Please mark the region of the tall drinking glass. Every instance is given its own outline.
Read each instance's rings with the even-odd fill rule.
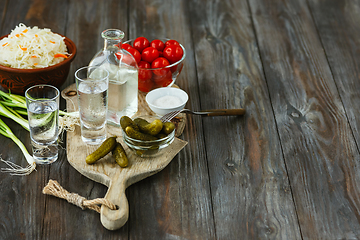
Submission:
[[[106,121],[108,105],[108,95],[109,75],[108,71],[99,67],[88,67],[79,68],[75,73],[76,84],[81,126],[81,136],[83,141],[88,144],[96,145],[102,143],[106,138]]]
[[[37,164],[49,164],[57,160],[58,156],[58,129],[59,107],[59,99],[60,93],[57,88],[49,85],[38,85],[28,88],[25,93],[27,108],[28,118],[30,129],[30,135],[33,152],[33,156]]]

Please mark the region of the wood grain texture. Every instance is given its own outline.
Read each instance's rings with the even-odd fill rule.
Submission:
[[[321,40],[337,87],[339,92],[342,103],[344,104],[346,116],[350,124],[358,149],[359,147],[360,121],[358,117],[360,113],[359,103],[360,97],[359,91],[360,87],[359,75],[360,57],[359,58],[360,48],[360,38],[359,40],[360,28],[359,24],[360,19],[359,10],[359,1],[328,1],[326,4],[321,1],[310,1],[309,4],[315,24]],[[358,228],[359,220],[359,188],[358,179],[352,176],[358,173],[358,168],[355,170],[351,160],[342,164],[339,164],[342,170],[345,174],[343,182],[345,198],[349,205],[347,209],[341,212],[351,211],[355,214],[357,222],[353,222],[347,218],[349,227],[353,230],[345,234],[350,237],[359,237],[360,235]],[[359,162],[357,155],[355,161]]]
[[[280,1],[275,3],[261,0],[257,0],[250,3],[262,59],[281,142],[298,215],[302,236],[306,239],[341,239],[346,238],[353,239],[358,237],[360,233],[359,218],[359,188],[358,184],[360,176],[359,155],[342,104],[312,18],[311,14],[305,1]]]
[[[12,176],[8,174],[0,173],[0,202],[0,212],[2,216],[0,219],[0,239],[20,239],[25,237],[31,239],[41,239],[42,234],[39,230],[38,226],[42,225],[45,212],[45,199],[41,195],[41,185],[38,183],[45,182],[50,168],[46,166],[38,169],[36,173],[29,176],[19,177]],[[1,158],[15,163],[24,167],[28,164],[27,163],[22,153],[15,143],[11,140],[2,136],[1,137]],[[4,119],[4,122],[11,128],[14,133],[26,146],[30,146],[29,135],[23,128],[13,122],[9,119]],[[32,148],[27,148],[30,153]],[[5,167],[2,162],[0,167]],[[6,151],[6,149],[12,149],[12,151]]]
[[[66,27],[66,36],[73,40],[79,50],[76,58],[73,62],[71,67],[69,76],[63,87],[64,88],[74,83],[74,74],[77,69],[87,65],[95,54],[102,49],[104,43],[101,37],[101,32],[108,28],[114,28],[125,29],[127,26],[127,1],[99,1],[93,0],[79,1],[69,0],[67,9],[62,10],[67,14]],[[105,229],[99,220],[99,213],[91,211],[79,211],[78,207],[70,205],[65,201],[59,201],[59,199],[47,197],[47,208],[53,210],[46,213],[44,224],[44,239],[120,239],[126,239],[128,235],[128,224],[116,231],[109,231]],[[68,163],[65,155],[62,162],[58,165],[52,166],[52,170],[49,175],[49,179],[55,179],[66,189],[71,192],[75,192],[89,199],[93,199],[105,196],[107,188],[101,184],[95,182],[81,175]],[[60,211],[52,212],[56,209],[61,209]],[[64,139],[64,148],[67,142]],[[63,109],[66,108],[63,101]]]
[[[360,83],[359,79],[360,73],[360,26],[359,1],[335,1],[331,0],[326,2],[322,1],[309,1],[310,9],[318,32],[322,43],[325,50],[327,59],[343,104],[344,104],[346,114],[358,146],[360,142],[360,112],[359,104],[360,100]]]
[[[131,239],[215,239],[214,225],[211,204],[211,199],[206,159],[204,149],[201,121],[193,122],[188,114],[188,119],[182,138],[186,139],[189,143],[172,161],[164,170],[154,176],[138,183],[135,188],[129,189],[134,199],[138,199],[134,208],[130,208],[130,215],[135,217],[129,220],[129,224],[133,227],[129,233]],[[187,1],[145,0],[130,1],[129,14],[129,37],[134,38],[142,36],[152,39],[165,37],[178,40],[186,49],[186,57],[183,69],[175,83],[189,94],[189,100],[187,107],[191,108],[198,103],[198,88],[196,80],[196,71],[192,46],[191,31],[189,27],[190,16]]]
[[[11,1],[2,1],[2,3],[7,2],[1,5],[6,6],[5,16],[2,22],[2,35],[8,34],[13,29],[20,23],[23,23],[28,26],[37,26],[40,28],[50,28],[54,32],[64,35],[65,33],[67,22],[66,20],[67,16],[67,11],[63,11],[68,9],[68,1],[56,1],[36,0],[32,1],[28,0],[15,0]]]
[[[0,212],[4,214],[0,221],[0,239],[39,239],[43,238],[43,233],[42,228],[44,224],[44,215],[47,210],[45,197],[41,195],[41,190],[47,181],[51,166],[40,166],[35,174],[29,176],[17,177],[1,173],[0,176],[1,200],[2,204]],[[7,3],[2,5],[4,8],[1,29],[1,35],[7,34],[21,22],[29,26],[52,27],[54,31],[63,34],[65,30],[66,22],[66,12],[56,11],[54,9],[67,9],[66,2],[60,1],[51,3],[47,1],[18,1],[1,1]],[[26,161],[16,144],[2,136],[0,141],[6,143],[1,148],[2,158],[13,162],[22,166],[26,166]],[[5,119],[8,125],[19,139],[22,140],[30,153],[32,152],[31,147],[29,133],[13,122]],[[36,16],[32,15],[41,4],[40,14]],[[59,150],[59,158],[65,159],[64,151]],[[48,17],[49,24],[45,24],[44,20]],[[59,22],[54,21],[51,17],[56,18]],[[53,12],[52,16],[50,16],[49,12]]]
[[[176,39],[185,46],[187,53],[184,68],[176,83],[189,94],[188,108],[194,111],[215,108],[246,108],[247,114],[242,117],[202,117],[189,115],[181,139],[190,142],[164,170],[129,187],[126,191],[130,205],[130,220],[118,231],[108,231],[101,224],[98,213],[89,210],[83,211],[61,199],[44,195],[40,192],[50,178],[58,181],[65,189],[91,199],[105,196],[107,188],[78,173],[67,161],[65,148],[60,150],[59,160],[49,166],[38,166],[37,171],[26,177],[15,177],[0,172],[0,239],[356,239],[360,237],[359,148],[359,71],[360,1],[356,0],[237,0],[222,1],[188,0],[109,0],[105,1],[87,0],[0,0],[0,35],[4,35],[21,22],[31,26],[47,27],[72,39],[80,50],[71,68],[70,74],[62,89],[74,83],[74,70],[86,65],[104,43],[99,33],[108,28],[118,28],[124,31],[128,40],[142,35],[151,39],[165,37]],[[26,161],[16,145],[10,139],[0,136],[0,152],[3,159],[25,166]],[[11,120],[1,117],[31,151],[29,134]],[[65,134],[62,146],[67,146]],[[60,108],[66,108],[64,99]]]
[[[199,92],[202,109],[219,108],[246,108],[245,117],[203,118],[205,139],[209,169],[216,234],[218,239],[236,239],[241,236],[241,239],[301,239],[298,222],[285,167],[270,101],[254,34],[247,1],[206,1],[191,1],[192,29],[199,85]]]

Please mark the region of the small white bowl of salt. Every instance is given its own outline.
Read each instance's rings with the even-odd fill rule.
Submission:
[[[146,101],[151,110],[157,114],[157,115],[162,116],[172,111],[182,110],[185,106],[188,100],[188,94],[184,91],[178,88],[170,87],[164,87],[162,88],[158,88],[151,91],[146,95]]]

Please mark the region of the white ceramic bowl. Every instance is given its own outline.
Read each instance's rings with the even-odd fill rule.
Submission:
[[[188,100],[188,94],[184,91],[178,88],[170,87],[165,87],[161,88],[158,88],[151,91],[146,95],[146,101],[151,110],[157,114],[157,115],[162,116],[169,112],[183,109]]]

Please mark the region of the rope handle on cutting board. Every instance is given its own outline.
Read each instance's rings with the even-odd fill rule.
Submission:
[[[98,205],[104,205],[108,207],[108,208],[112,210],[116,210],[117,209],[116,205],[112,204],[111,202],[104,198],[99,198],[91,200],[87,200],[87,199],[75,193],[70,193],[62,187],[61,186],[56,180],[49,180],[48,184],[44,187],[43,191],[43,194],[51,195],[67,200],[68,202],[73,204],[79,207],[83,210],[86,208],[88,208],[98,212],[99,214],[101,207]]]

